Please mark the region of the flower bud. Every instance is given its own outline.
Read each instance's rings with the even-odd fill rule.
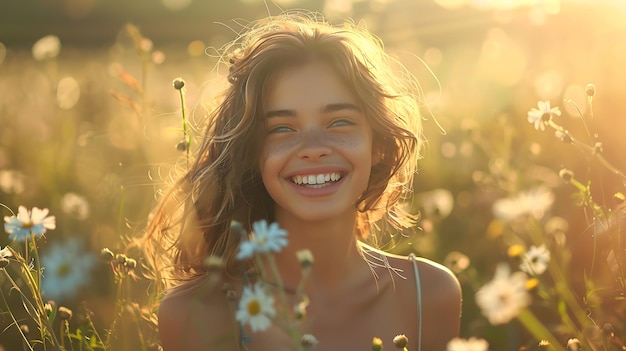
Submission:
[[[564,168],[559,171],[559,175],[564,181],[569,182],[571,181],[574,176],[574,172],[568,169]]]
[[[582,351],[582,345],[578,338],[572,338],[568,340],[567,345],[567,350],[570,351]]]
[[[58,314],[61,319],[64,320],[69,320],[72,318],[73,314],[72,310],[71,310],[68,308],[63,306],[59,306],[58,310]]]
[[[176,148],[178,151],[183,152],[187,151],[188,145],[188,143],[184,140],[182,140],[177,143]]]
[[[107,248],[103,248],[101,251],[100,256],[103,261],[107,263],[111,262],[114,260],[115,256],[113,252]]]
[[[115,257],[115,263],[119,265],[125,265],[127,259],[128,259],[126,255],[122,254],[117,254]]]
[[[596,95],[596,88],[594,84],[587,84],[585,88],[585,92],[587,96],[591,97]]]
[[[314,258],[310,250],[306,249],[295,252],[302,269],[305,269],[309,268],[313,265],[314,259]]]
[[[377,337],[374,337],[372,340],[372,351],[382,351],[383,349],[383,343],[381,339]]]
[[[125,267],[129,270],[133,270],[135,269],[137,265],[137,261],[135,259],[131,258],[127,258],[124,264]]]
[[[306,311],[306,307],[304,304],[300,303],[296,304],[295,304],[293,308],[294,316],[295,320],[300,321],[305,319],[307,314]]]
[[[517,245],[511,245],[507,250],[507,255],[512,258],[519,257],[525,252],[525,248],[521,245],[515,244]]]
[[[51,316],[50,315],[54,309],[53,302],[51,301],[49,302],[44,304],[44,310],[47,316]]]
[[[177,90],[182,90],[185,85],[185,81],[180,77],[173,79],[173,87]]]
[[[408,339],[405,335],[399,334],[401,335],[397,335],[393,338],[393,342],[396,348],[402,350],[404,350],[408,344]]]
[[[624,203],[625,199],[625,198],[624,194],[620,192],[616,192],[613,196],[614,201],[618,204],[620,204]]]
[[[318,340],[317,339],[314,335],[310,334],[304,334],[301,339],[301,345],[305,348],[303,349],[308,349],[312,348],[318,344]]]
[[[531,278],[526,281],[525,286],[528,291],[531,291],[535,289],[539,284],[539,280],[536,278]]]
[[[593,153],[594,155],[602,153],[603,149],[603,144],[600,142],[596,142],[594,145],[593,149]]]

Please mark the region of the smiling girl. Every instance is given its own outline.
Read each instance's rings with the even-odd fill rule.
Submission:
[[[408,350],[445,350],[447,342],[458,335],[461,305],[460,288],[454,276],[445,268],[426,259],[393,255],[364,244],[363,240],[414,226],[417,218],[402,211],[403,202],[410,193],[422,143],[420,117],[414,89],[417,83],[403,70],[401,79],[395,76],[393,67],[401,67],[384,53],[380,40],[355,25],[332,26],[318,17],[300,12],[275,16],[255,23],[225,51],[230,63],[230,85],[217,108],[212,111],[195,161],[156,208],[147,235],[151,255],[170,289],[160,305],[159,320],[160,334],[164,350],[240,350],[244,342],[247,350],[292,350],[287,337],[278,327],[255,333],[230,322],[234,317],[228,303],[234,294],[225,294],[221,285],[206,283],[212,276],[202,263],[209,255],[221,257],[225,267],[219,278],[240,297],[254,263],[234,259],[243,238],[229,228],[234,220],[251,232],[253,222],[263,219],[277,224],[288,233],[288,244],[274,257],[286,291],[294,291],[302,275],[296,253],[307,248],[316,260],[304,291],[309,300],[302,332],[316,336],[319,350],[370,350],[373,336],[388,340],[401,333],[409,338]]]

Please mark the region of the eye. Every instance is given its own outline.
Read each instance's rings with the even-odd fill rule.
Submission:
[[[349,119],[344,118],[340,118],[340,119],[333,120],[330,125],[330,127],[337,127],[354,125],[355,123]]]
[[[283,133],[294,131],[294,129],[290,127],[282,125],[278,125],[278,126],[269,127],[268,130],[268,134]]]

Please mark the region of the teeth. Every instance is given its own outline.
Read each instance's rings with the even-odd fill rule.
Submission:
[[[337,181],[341,179],[341,175],[335,171],[331,173],[312,175],[297,175],[292,177],[292,181],[296,184],[300,185],[304,184],[309,185],[318,185],[323,184],[327,182],[333,182]]]

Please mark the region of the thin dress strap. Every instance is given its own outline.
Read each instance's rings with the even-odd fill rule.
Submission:
[[[422,331],[422,294],[420,276],[416,257],[412,252],[408,257],[412,263],[414,268],[414,272],[417,290],[417,303],[418,311],[417,309],[418,325],[418,346],[417,351],[421,351]]]

